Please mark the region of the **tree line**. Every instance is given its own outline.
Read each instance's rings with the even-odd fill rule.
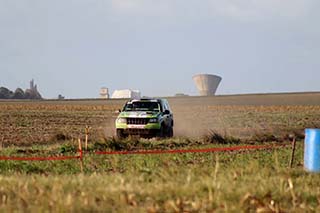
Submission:
[[[42,99],[42,98],[39,92],[37,91],[32,90],[28,89],[25,92],[23,89],[19,88],[17,88],[14,92],[10,90],[9,89],[4,87],[0,87],[0,99]]]

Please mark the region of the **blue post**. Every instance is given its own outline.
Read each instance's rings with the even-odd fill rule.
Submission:
[[[310,172],[315,172],[320,173],[320,129],[306,129],[305,132],[305,139],[304,158],[304,169]]]

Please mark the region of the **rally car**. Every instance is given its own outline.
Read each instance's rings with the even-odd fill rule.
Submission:
[[[173,115],[168,102],[166,99],[140,99],[138,100],[131,100],[126,103],[120,113],[115,122],[116,128],[116,133],[118,138],[124,138],[130,135],[137,135],[143,137],[173,137],[173,128],[174,124]]]

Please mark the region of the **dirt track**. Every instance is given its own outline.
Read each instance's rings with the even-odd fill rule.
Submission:
[[[217,131],[223,134],[228,134],[237,137],[249,137],[255,134],[265,133],[278,135],[287,133],[293,131],[301,131],[307,127],[320,126],[320,93],[307,93],[303,94],[247,95],[232,96],[198,97],[168,98],[174,114],[175,120],[175,136],[199,137],[211,130]],[[124,104],[125,100],[75,100],[71,101],[40,101],[36,102],[20,101],[4,101],[0,102],[0,132],[2,136],[0,139],[5,144],[22,144],[45,143],[55,140],[59,133],[71,138],[76,138],[83,135],[84,127],[87,125],[93,126],[92,139],[100,139],[106,135],[111,136],[114,131],[114,120],[117,115],[116,110],[120,108]]]
[[[320,105],[320,93],[294,93],[292,94],[268,94],[246,95],[217,96],[215,97],[200,97],[168,98],[175,114],[176,126],[175,130],[177,136],[189,136],[196,137],[201,136],[211,130],[217,131],[223,134],[230,134],[239,137],[249,137],[253,134],[261,134],[265,133],[278,134],[282,134],[282,131],[299,130],[305,126],[313,126],[319,124],[316,118],[320,118],[317,110]]]

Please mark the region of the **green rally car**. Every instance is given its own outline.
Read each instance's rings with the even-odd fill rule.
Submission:
[[[173,115],[168,102],[166,99],[141,99],[139,100],[131,100],[126,103],[117,118],[115,123],[116,127],[116,131],[117,137],[122,138],[126,137],[130,135],[137,135],[143,137],[173,137],[173,125],[174,127]]]

